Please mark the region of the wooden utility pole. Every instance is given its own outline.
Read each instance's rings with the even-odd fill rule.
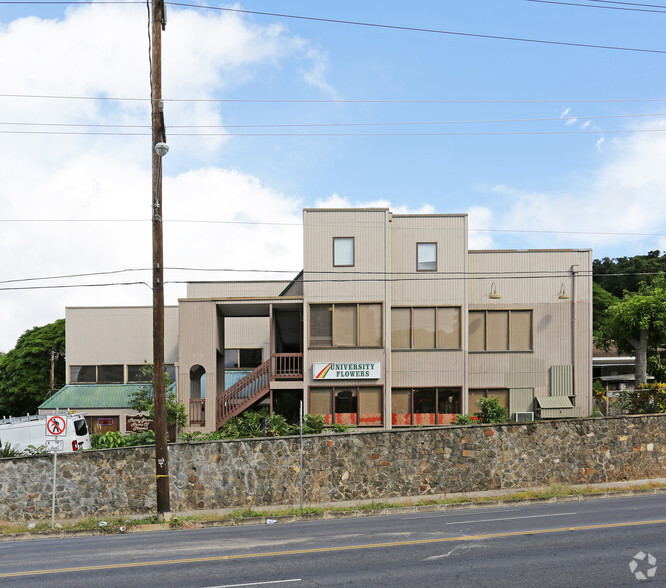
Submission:
[[[159,143],[165,143],[165,136],[161,81],[161,32],[166,22],[163,0],[153,0],[152,5],[152,69],[151,74],[152,150],[152,184],[153,292],[153,377],[155,412],[156,501],[158,518],[168,520],[170,516],[169,472],[168,459],[165,377],[164,358],[164,301],[163,278],[163,223],[162,200],[162,154],[158,154],[156,147]]]

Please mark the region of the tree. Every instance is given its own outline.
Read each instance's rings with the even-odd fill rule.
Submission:
[[[153,389],[153,366],[146,363],[141,371],[142,379],[149,381],[137,391],[131,394],[129,399],[131,407],[138,412],[144,413],[148,413],[151,419],[154,420],[155,414],[155,409]],[[187,425],[187,413],[186,408],[183,404],[178,402],[174,386],[169,374],[165,370],[166,408],[168,424],[180,427]]]
[[[605,319],[606,312],[609,307],[618,302],[620,299],[609,292],[596,282],[593,282],[593,332],[596,336],[598,334]]]
[[[648,354],[656,354],[659,347],[666,339],[666,280],[662,274],[653,280],[651,284],[643,283],[637,292],[626,292],[621,300],[609,307],[606,312],[606,318],[600,328],[596,343],[607,350],[614,343],[621,353],[633,353],[635,357],[635,385],[645,384],[647,380],[647,364]]]
[[[643,282],[651,283],[652,277],[666,272],[666,255],[657,250],[645,254],[630,257],[608,258],[593,261],[594,282],[615,296],[620,298],[626,291],[637,292]]]
[[[47,397],[50,391],[51,349],[61,352],[65,352],[65,319],[60,319],[52,323],[26,331],[18,340],[14,348],[0,357],[0,414],[17,416],[28,413],[35,413],[38,407]],[[65,363],[64,358],[61,353],[55,364],[55,388],[61,388],[65,382]]]

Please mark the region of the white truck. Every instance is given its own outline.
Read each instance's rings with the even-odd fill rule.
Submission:
[[[80,413],[61,412],[51,415],[32,415],[0,419],[0,447],[8,443],[12,449],[23,452],[29,449],[30,447],[52,449],[57,446],[59,452],[67,453],[91,448],[91,443],[87,425],[84,416]]]

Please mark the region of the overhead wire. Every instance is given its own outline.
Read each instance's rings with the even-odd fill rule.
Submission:
[[[172,2],[166,2],[166,4],[177,6],[209,10],[213,10],[262,16],[318,22],[395,30],[456,36],[531,43],[584,48],[651,53],[666,54],[666,50],[648,49],[595,44],[557,41],[500,35],[481,34],[420,27],[414,27],[358,21],[307,16],[279,13],[247,10],[236,8],[206,6],[192,3]]]
[[[587,231],[572,231],[541,229],[521,229],[479,228],[469,227],[468,232],[473,233],[501,233],[565,235],[586,235],[642,237],[666,237],[666,233],[653,233],[593,230]],[[76,218],[0,218],[0,223],[148,223],[152,220],[148,218],[90,218],[86,219]],[[256,226],[271,226],[292,227],[303,229],[303,222],[234,221],[230,220],[204,219],[173,219],[165,218],[164,223],[183,224],[202,224],[225,225]],[[374,223],[369,223],[357,222],[354,226],[381,226]],[[404,227],[396,230],[421,230],[417,227]],[[336,223],[325,226],[338,226]]]
[[[604,9],[620,11],[642,12],[657,13],[666,13],[666,10],[660,10],[644,8],[634,8],[615,6],[610,6],[596,5],[564,1],[560,0],[525,0],[529,2],[550,4],[589,8],[598,9]],[[662,7],[666,9],[666,6]]]
[[[172,129],[265,128],[303,128],[326,127],[357,127],[380,126],[432,126],[437,125],[515,123],[548,122],[560,122],[569,123],[579,121],[626,118],[666,117],[666,112],[659,113],[648,113],[586,116],[588,115],[530,118],[498,119],[460,120],[432,121],[354,122],[319,123],[274,123],[240,124],[198,125],[168,125]],[[28,122],[0,122],[0,126],[56,127],[109,128],[133,128],[150,129],[151,125],[95,123],[62,123]]]
[[[275,103],[298,104],[306,103],[337,104],[535,104],[542,103],[546,104],[559,103],[616,103],[639,102],[666,102],[666,96],[657,98],[592,98],[588,99],[572,98],[530,99],[304,99],[282,98],[163,98],[163,102],[222,103]],[[70,100],[129,101],[144,101],[149,102],[150,98],[128,97],[92,96],[9,93],[0,93],[0,98],[16,98]]]
[[[329,132],[311,132],[291,133],[287,132],[241,133],[233,132],[221,133],[185,133],[171,132],[169,136],[190,137],[413,137],[436,136],[517,136],[544,135],[608,134],[625,134],[658,133],[666,132],[666,128],[654,129],[644,129],[585,129],[526,131],[471,131],[449,132]],[[48,131],[22,131],[0,130],[0,134],[42,135],[61,136],[106,136],[139,137],[150,136],[150,133],[121,132],[116,133],[106,132]]]
[[[248,10],[237,8],[209,6],[194,3],[174,2],[164,2],[168,5],[205,10],[287,19],[373,28],[388,30],[392,30],[485,39],[582,48],[662,54],[666,54],[665,50],[639,48],[576,42],[558,41],[501,35],[481,34],[430,28],[388,24],[344,19],[338,19],[281,13]],[[5,4],[63,5],[92,4],[139,4],[140,2],[95,1],[81,0],[47,2],[49,1],[30,1],[22,2],[1,0],[0,5]]]

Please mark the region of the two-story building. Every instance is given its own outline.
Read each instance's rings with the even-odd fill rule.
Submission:
[[[303,213],[303,270],[292,281],[224,282],[189,283],[186,298],[167,310],[165,337],[166,362],[172,366],[180,400],[189,407],[192,430],[212,431],[238,412],[263,403],[295,420],[301,400],[307,412],[323,415],[327,422],[386,428],[402,426],[449,424],[456,413],[475,412],[478,398],[496,395],[514,416],[532,412],[544,418],[591,414],[592,346],[592,254],[590,249],[469,251],[466,214],[393,214],[387,209],[306,209]],[[81,384],[80,375],[96,373],[96,386],[130,385],[133,372],[152,355],[151,309],[95,308],[66,309],[68,389]],[[114,366],[114,383],[99,378]]]

